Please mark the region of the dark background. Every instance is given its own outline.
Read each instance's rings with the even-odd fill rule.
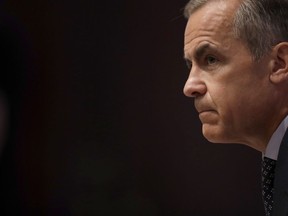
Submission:
[[[20,67],[19,71],[24,77],[23,87],[17,88],[19,93],[14,95],[19,103],[16,110],[17,118],[13,120],[13,135],[2,153],[1,178],[1,215],[43,215],[108,216],[113,215],[142,216],[256,216],[264,215],[261,197],[260,173],[261,165],[261,154],[245,146],[209,144],[202,136],[200,123],[191,99],[183,97],[182,90],[188,71],[183,60],[183,36],[186,20],[181,16],[186,0],[168,1],[111,0],[104,2],[89,0],[76,1],[72,0],[8,0],[1,3],[1,9],[5,22],[12,27],[12,32],[19,37],[25,67]],[[10,86],[19,85],[12,80]]]

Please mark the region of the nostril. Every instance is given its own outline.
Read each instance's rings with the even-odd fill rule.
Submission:
[[[199,96],[199,93],[197,92],[192,92],[190,96],[191,97],[195,97]]]
[[[185,96],[190,97],[194,97],[195,93],[192,89],[192,87],[187,85],[187,83],[184,87],[183,92]]]

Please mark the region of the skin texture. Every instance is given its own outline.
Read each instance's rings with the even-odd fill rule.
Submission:
[[[288,46],[284,43],[277,46],[269,53],[255,63],[249,50],[242,41],[233,37],[232,26],[233,14],[239,5],[238,1],[229,0],[231,1],[212,1],[198,9],[191,15],[186,26],[184,44],[184,56],[186,60],[192,67],[184,88],[184,94],[188,97],[192,97],[202,123],[202,130],[203,134],[210,142],[221,143],[239,143],[247,145],[260,151],[264,152],[271,136],[283,119],[287,114],[287,97],[283,92],[287,91],[287,80]]]

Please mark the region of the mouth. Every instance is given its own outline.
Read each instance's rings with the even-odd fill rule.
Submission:
[[[201,119],[206,117],[211,116],[211,114],[215,113],[215,111],[210,110],[207,110],[199,112],[199,118]]]
[[[201,110],[203,111],[198,111],[199,115],[203,113],[214,112],[216,111],[214,110]]]
[[[203,110],[199,112],[199,117],[200,121],[204,124],[205,123],[210,123],[215,122],[215,120],[217,116],[217,112],[214,110]]]
[[[215,107],[211,101],[210,103],[208,99],[206,100],[202,98],[195,98],[194,103],[195,108],[199,115],[199,116],[202,115],[206,114],[217,113],[216,109],[214,109]]]

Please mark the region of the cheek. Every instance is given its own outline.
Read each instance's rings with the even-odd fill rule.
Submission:
[[[224,97],[222,101],[221,101],[223,105],[220,110],[220,118],[222,122],[224,127],[228,127],[232,131],[240,131],[245,130],[255,124],[263,115],[263,108],[259,105],[264,103],[258,103],[257,98],[251,94],[251,95],[243,93],[238,94],[236,93],[233,94],[229,94]]]
[[[234,123],[238,121],[240,117],[240,120],[245,112],[246,106],[244,102],[243,104],[243,99],[241,95],[239,95],[227,87],[221,87],[213,94],[211,96],[213,103],[214,103],[219,116],[219,121],[225,126],[233,127]]]

